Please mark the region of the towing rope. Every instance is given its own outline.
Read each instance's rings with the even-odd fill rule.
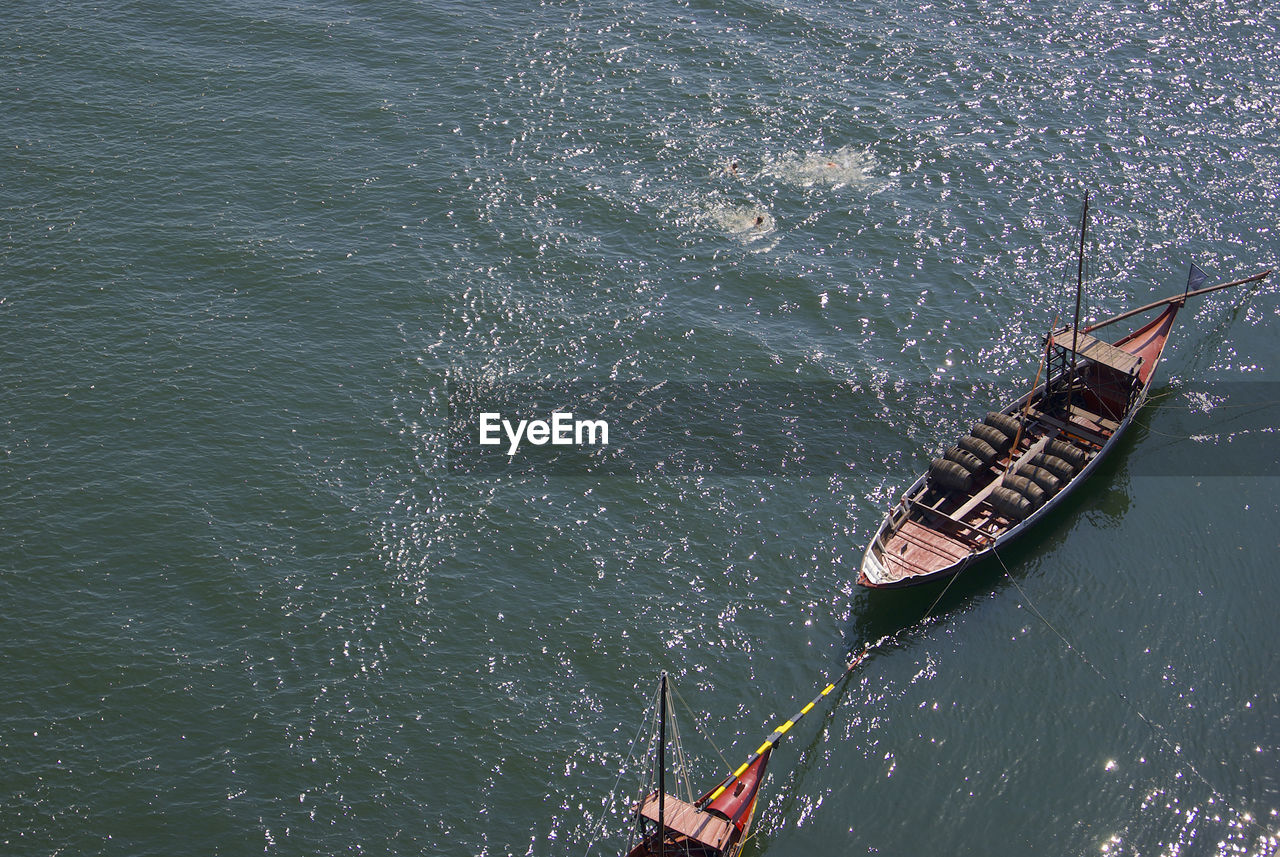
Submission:
[[[710,795],[706,803],[714,801],[748,769],[762,755],[776,746],[783,736],[817,705],[820,701],[834,690],[840,680],[848,676],[872,650],[873,646],[868,645],[850,660],[839,678],[829,683],[807,704],[798,712],[775,729],[753,754],[716,789]]]

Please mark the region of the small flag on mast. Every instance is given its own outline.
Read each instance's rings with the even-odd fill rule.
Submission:
[[[1198,266],[1192,263],[1188,277],[1188,281],[1184,295],[1203,286],[1208,277]]]

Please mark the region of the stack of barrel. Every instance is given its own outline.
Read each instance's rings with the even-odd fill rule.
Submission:
[[[1005,473],[1001,485],[993,490],[987,501],[1002,515],[1012,520],[1022,520],[1033,512],[1071,480],[1085,462],[1085,452],[1069,443],[1054,439],[1015,473]],[[1017,419],[1005,414],[991,412],[941,458],[932,460],[929,471],[932,482],[941,488],[969,493],[973,491],[977,477],[990,477],[990,467],[1006,454],[1019,434],[1020,425]]]

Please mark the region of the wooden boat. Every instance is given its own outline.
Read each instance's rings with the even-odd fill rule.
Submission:
[[[669,700],[667,674],[663,672],[660,683],[658,725],[654,769],[655,788],[648,790],[632,810],[636,834],[627,855],[634,857],[738,857],[749,837],[759,795],[772,751],[787,733],[825,697],[835,689],[836,682],[828,683],[807,705],[777,728],[744,763],[696,800],[683,800],[666,792],[666,754]],[[844,669],[847,676],[872,650],[868,647],[851,659]]]
[[[1112,450],[1148,397],[1152,381],[1178,313],[1188,298],[1266,278],[1271,270],[1244,279],[1202,288],[1204,276],[1193,264],[1185,292],[1123,313],[1079,331],[1079,309],[1088,203],[1086,199],[1080,234],[1080,259],[1074,324],[1051,331],[1045,341],[1041,369],[1048,368],[1043,385],[1038,376],[1031,393],[989,414],[916,479],[882,521],[864,553],[857,582],[871,588],[897,588],[953,576],[1032,527],[1094,472],[1107,453]],[[1158,308],[1159,315],[1136,330],[1109,343],[1093,336],[1095,330]]]
[[[666,753],[669,700],[668,679],[665,671],[661,677],[657,750],[655,765],[657,786],[633,809],[638,841],[628,852],[628,857],[661,857],[679,855],[693,857],[737,857],[749,833],[759,793],[772,749],[770,746],[697,800],[690,802],[666,793]]]

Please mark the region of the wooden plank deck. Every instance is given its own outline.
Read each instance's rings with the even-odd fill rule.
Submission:
[[[938,507],[946,498],[939,499],[934,505],[927,505],[916,500],[909,501],[913,508],[926,514],[933,515],[950,522],[963,529],[979,536],[989,538],[990,535],[981,529],[981,521],[974,523],[966,522],[941,511]]]
[[[665,795],[664,824],[670,830],[675,831],[699,843],[718,849],[723,849],[736,830],[729,821],[699,810],[693,805],[670,795]],[[647,797],[640,811],[642,815],[654,821],[658,820],[658,795],[654,793]]]
[[[1129,352],[1091,336],[1084,332],[1077,332],[1068,327],[1053,332],[1052,337],[1056,345],[1067,351],[1074,349],[1079,356],[1114,369],[1128,375],[1135,375],[1141,363],[1141,358]]]
[[[973,551],[968,545],[909,518],[890,536],[883,546],[882,561],[886,568],[897,572],[892,566],[898,566],[906,575],[911,576],[933,572],[951,565],[969,555]]]

